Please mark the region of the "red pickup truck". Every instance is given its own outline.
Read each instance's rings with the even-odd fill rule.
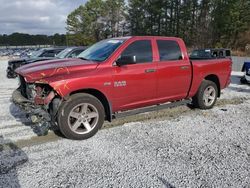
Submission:
[[[23,66],[16,70],[20,80],[20,85],[18,89],[14,91],[12,97],[13,101],[27,111],[31,118],[32,122],[39,124],[42,126],[47,127],[52,124],[57,125],[62,133],[68,138],[73,139],[86,139],[94,135],[102,126],[105,120],[111,121],[111,119],[123,114],[128,115],[152,109],[164,107],[175,104],[180,104],[190,100],[194,106],[204,109],[209,109],[213,107],[223,88],[227,87],[230,82],[230,76],[232,63],[230,59],[190,60],[183,40],[179,38],[167,37],[144,36],[142,37],[126,37],[109,39],[98,42],[80,54],[77,59],[52,60],[40,62]]]

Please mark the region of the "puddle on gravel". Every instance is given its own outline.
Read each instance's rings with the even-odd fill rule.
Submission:
[[[26,147],[30,147],[35,145],[39,145],[44,143],[53,142],[61,139],[64,137],[56,135],[54,132],[50,132],[45,136],[34,136],[29,139],[19,140],[15,142],[15,146],[16,145],[20,148]]]

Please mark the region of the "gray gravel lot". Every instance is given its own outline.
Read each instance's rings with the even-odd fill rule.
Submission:
[[[12,91],[16,86],[16,81],[5,79],[5,70],[6,62],[0,62],[0,110],[0,187],[132,187],[250,187],[250,90],[250,86],[239,85],[239,73],[233,73],[232,82],[229,88],[223,91],[223,95],[216,107],[209,111],[192,110],[187,107],[178,107],[164,112],[147,113],[148,120],[143,120],[135,115],[129,123],[116,123],[123,126],[102,129],[93,138],[83,141],[73,141],[61,138],[51,133],[44,137],[37,137],[32,128],[21,123],[24,119],[24,115],[8,101]],[[171,110],[177,113],[170,114]]]

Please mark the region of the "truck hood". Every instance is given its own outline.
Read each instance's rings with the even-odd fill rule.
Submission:
[[[98,62],[89,61],[78,59],[57,59],[59,60],[54,60],[42,61],[22,66],[20,68],[16,69],[16,73],[24,77],[25,77],[26,81],[29,82],[33,82],[45,79],[46,78],[59,76],[68,75],[74,73],[89,71],[94,69],[98,66]]]

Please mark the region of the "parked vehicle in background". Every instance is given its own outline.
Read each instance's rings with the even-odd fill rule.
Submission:
[[[22,47],[18,48],[2,48],[4,47],[0,48],[0,56],[6,56],[13,57],[26,58],[31,56],[31,52],[37,51],[39,49],[33,48],[20,48]]]
[[[190,56],[190,59],[206,59],[223,58],[230,58],[231,56],[231,51],[228,49],[196,49],[198,50],[193,50]]]
[[[244,62],[242,69],[242,72],[244,72],[244,75],[241,79],[241,83],[246,84],[244,83],[249,83],[250,85],[250,62]]]
[[[230,58],[199,60],[190,60],[188,56],[185,44],[180,38],[168,37],[142,37],[126,37],[109,39],[101,41],[95,44],[87,49],[79,55],[79,59],[61,59],[50,61],[46,61],[25,65],[16,70],[20,80],[20,87],[13,93],[12,100],[18,105],[24,109],[31,118],[32,122],[39,124],[47,128],[49,124],[58,125],[60,130],[67,138],[74,139],[86,139],[92,136],[102,127],[104,120],[110,121],[114,118],[162,108],[186,103],[192,101],[193,105],[202,109],[209,109],[213,107],[217,99],[221,94],[221,90],[228,86],[230,81],[232,62]]]
[[[47,58],[48,57],[54,57],[58,54],[63,50],[66,48],[64,47],[56,47],[54,48],[43,48],[39,50],[32,53],[31,58],[43,57]]]
[[[88,47],[69,47],[65,49],[58,54],[56,55],[55,59],[59,59],[70,58],[75,58],[87,48]]]
[[[20,56],[21,55],[21,51],[18,51],[13,54],[15,56]]]
[[[15,74],[15,69],[23,65],[30,63],[32,63],[40,61],[52,59],[63,50],[66,48],[64,47],[58,47],[56,48],[44,48],[34,52],[33,53],[30,58],[17,59],[11,60],[8,61],[8,66],[6,71],[7,73],[7,78],[16,78],[17,76],[16,72]]]

